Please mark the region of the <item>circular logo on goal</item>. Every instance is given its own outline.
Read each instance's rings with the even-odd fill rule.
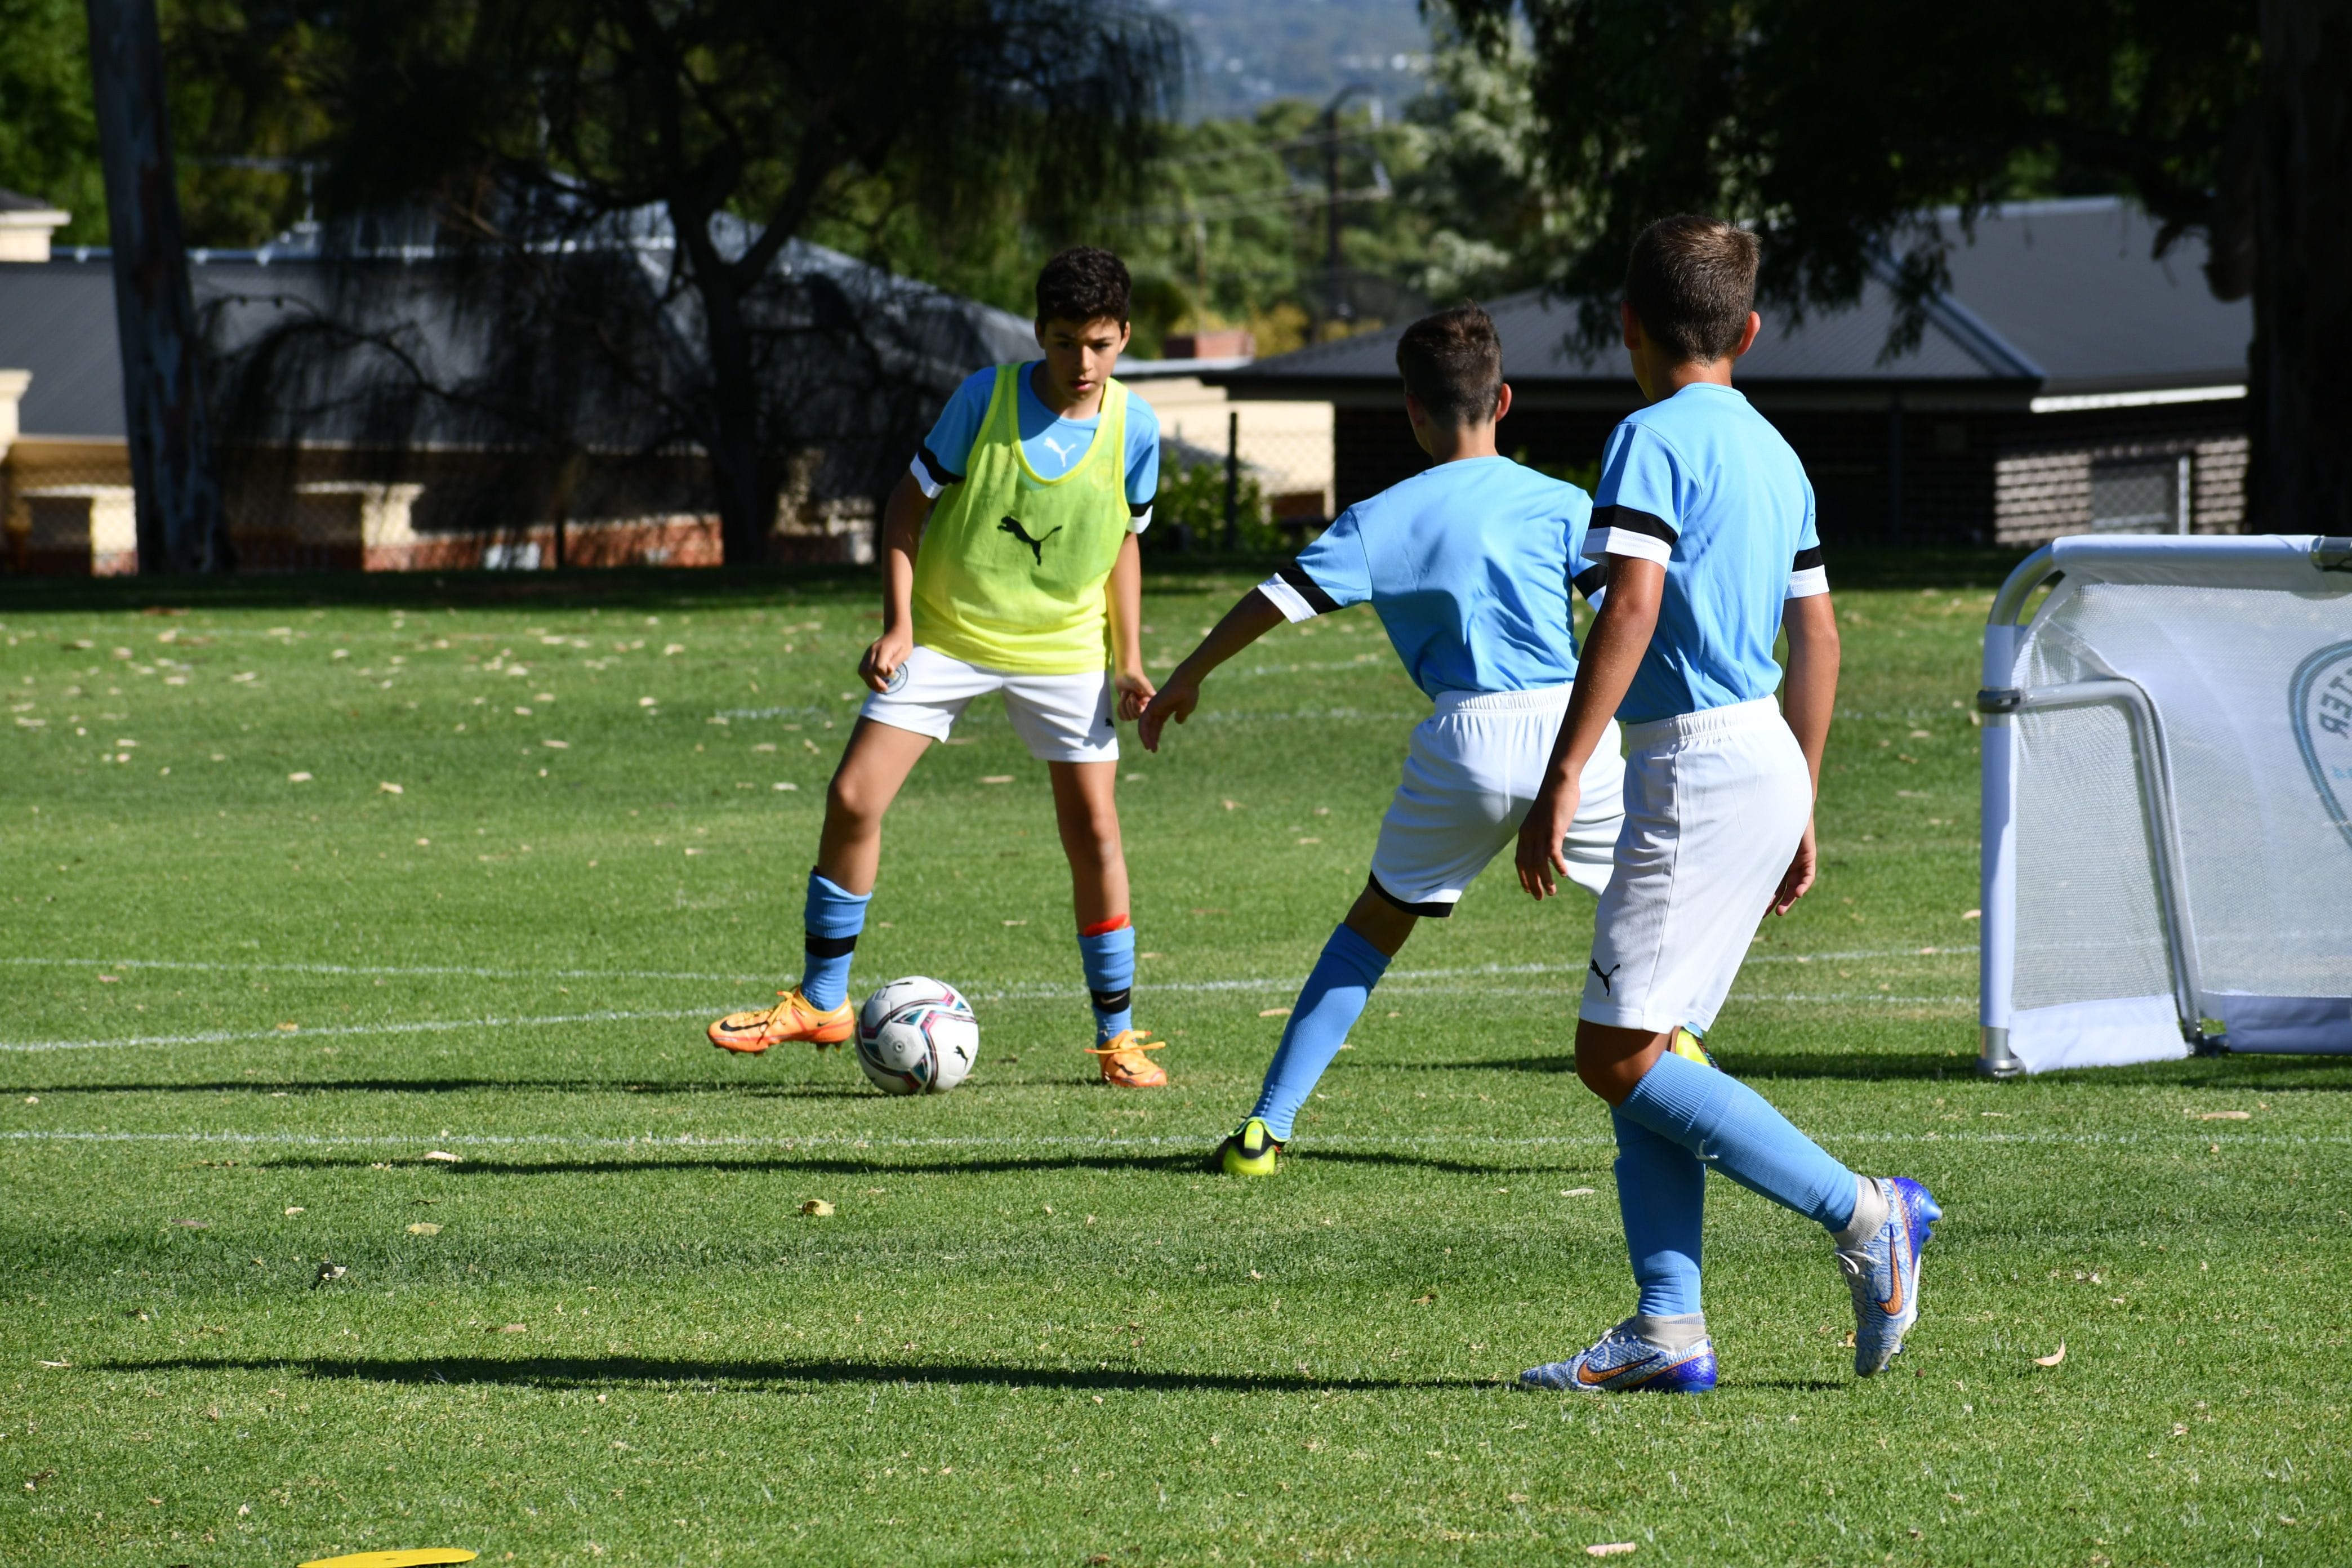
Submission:
[[[2352,641],[2322,648],[2306,658],[2295,670],[2291,688],[2291,709],[2298,744],[2314,783],[2333,822],[2352,844]]]

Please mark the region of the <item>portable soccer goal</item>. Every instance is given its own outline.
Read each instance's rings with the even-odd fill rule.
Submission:
[[[2352,539],[2273,535],[2225,537],[2067,537],[2034,552],[1995,596],[1982,658],[1981,1071],[1993,1076],[2177,1058],[2194,1052],[2352,1053]]]

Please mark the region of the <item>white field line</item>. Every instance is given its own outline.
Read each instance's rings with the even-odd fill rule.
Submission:
[[[181,1035],[0,1042],[0,1053],[186,1046],[300,1037],[390,1036],[501,1027],[531,1027],[701,1016],[718,1008],[610,1011],[521,1018],[505,1016],[278,1029],[208,1031]],[[764,984],[762,977],[694,973],[583,970],[521,971],[452,966],[409,967],[151,960],[104,960],[0,956],[0,964],[121,970],[297,973],[334,976],[455,976],[497,980],[624,979],[738,984]],[[1528,963],[1393,971],[1387,976],[1387,992],[1410,994],[1555,995],[1553,990],[1425,983],[1582,973],[1579,967],[1567,964]],[[1739,1002],[1848,1005],[1961,1006],[1974,1004],[1973,996],[1874,993],[1773,993],[1738,991],[1728,1000]],[[1297,976],[1223,980],[1147,982],[1137,988],[1145,994],[1206,994],[1245,992],[1288,994],[1300,983]],[[1868,950],[1799,955],[1751,954],[1748,963],[1804,963],[1954,954],[1973,950],[1922,949]],[[971,993],[982,1001],[1052,1001],[1085,997],[1084,987],[1038,984]]]
[[[656,980],[695,983],[760,984],[773,976],[718,973],[596,969],[521,970],[452,965],[404,966],[138,959],[97,959],[0,955],[0,965],[126,970],[142,969],[197,972],[304,973],[334,976],[447,976],[519,981],[541,980]],[[1849,962],[1903,957],[1975,955],[1977,949],[1924,946],[1801,954],[1750,953],[1745,964]],[[1493,964],[1390,972],[1390,980],[1423,980],[1582,972],[1582,967],[1565,963]],[[1240,989],[1297,984],[1301,976],[1288,979],[1149,984],[1144,989]],[[1074,987],[1053,994],[1078,994]]]
[[[121,1037],[99,1039],[0,1042],[0,1052],[36,1052],[89,1049],[117,1047],[153,1047],[394,1035],[443,1032],[497,1027],[534,1027],[637,1020],[709,1017],[709,1008],[645,1011],[610,1011],[531,1017],[491,1017],[460,1020],[429,1020],[394,1023],[239,1031],[214,1031],[175,1036]]]
[[[503,1016],[246,1030],[220,1030],[186,1034],[26,1041],[0,1041],[0,1053],[35,1053],[123,1047],[159,1047],[276,1040],[289,1041],[326,1037],[381,1037],[497,1028],[516,1028],[710,1017],[728,1009],[715,1005],[702,1008],[600,1012],[528,1017]],[[1859,1004],[1920,1006],[1973,1006],[1974,997],[1896,995],[1880,993],[1772,994],[1734,992],[1727,1000],[1740,1002],[1849,1005]],[[1559,993],[1531,988],[1391,986],[1386,993],[1415,995],[1557,996]],[[976,994],[981,1001],[1074,999],[1088,994],[1078,987],[1041,987],[1030,990]],[[1290,981],[1208,983],[1143,989],[1200,992],[1288,987]]]
[[[67,1143],[224,1143],[256,1147],[636,1149],[649,1152],[753,1149],[897,1151],[954,1150],[1197,1150],[1218,1135],[1206,1125],[1197,1134],[1150,1136],[1051,1135],[898,1138],[837,1133],[723,1136],[587,1136],[572,1134],[445,1135],[383,1133],[325,1134],[216,1131],[83,1131],[37,1129],[0,1131],[0,1142]],[[1857,1131],[1823,1133],[1831,1143],[2032,1145],[2095,1147],[2168,1146],[2176,1142],[2287,1147],[2352,1146],[2352,1135],[2315,1136],[2217,1132],[2201,1127],[2160,1132],[2078,1133]],[[1613,1136],[1462,1136],[1378,1137],[1340,1135],[1316,1139],[1316,1148],[1495,1149],[1614,1148]]]

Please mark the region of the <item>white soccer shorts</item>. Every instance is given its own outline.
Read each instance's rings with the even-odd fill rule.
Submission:
[[[868,696],[860,717],[943,742],[974,698],[1001,691],[1011,724],[1037,761],[1072,763],[1115,762],[1119,754],[1113,721],[1115,693],[1108,670],[1043,676],[988,669],[918,645],[898,668],[887,692]]]
[[[1445,918],[1483,869],[1499,854],[1511,847],[1545,774],[1572,689],[1566,686],[1533,691],[1440,694],[1435,711],[1414,729],[1399,788],[1385,816],[1370,868],[1375,887],[1388,900],[1418,916]],[[1608,883],[1621,822],[1623,766],[1613,720],[1581,776],[1580,805],[1563,844],[1570,880],[1598,895]]]
[[[1614,875],[1601,897],[1580,1014],[1582,1020],[1651,1032],[1710,1027],[1739,970],[1755,932],[1796,853],[1813,806],[1812,783],[1801,748],[1773,700],[1768,698],[1626,728],[1625,822],[1616,850]]]

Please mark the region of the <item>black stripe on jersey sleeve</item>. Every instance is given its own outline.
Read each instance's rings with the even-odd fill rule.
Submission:
[[[1586,598],[1589,603],[1597,598],[1607,586],[1608,572],[1606,566],[1596,563],[1573,575],[1570,580],[1572,587]]]
[[[1333,613],[1340,607],[1294,559],[1281,566],[1276,575],[1303,599],[1317,615]]]
[[[1139,517],[1151,510],[1156,500],[1156,495],[1154,500],[1141,502],[1129,501],[1130,517]]]
[[[963,483],[964,476],[950,472],[926,444],[919,447],[918,457],[934,484],[943,486]]]
[[[1656,538],[1671,546],[1679,538],[1677,530],[1664,520],[1639,510],[1619,504],[1596,509],[1590,525],[1591,529],[1620,529]]]
[[[1793,558],[1791,570],[1792,574],[1824,567],[1823,552],[1819,545],[1797,551]]]

